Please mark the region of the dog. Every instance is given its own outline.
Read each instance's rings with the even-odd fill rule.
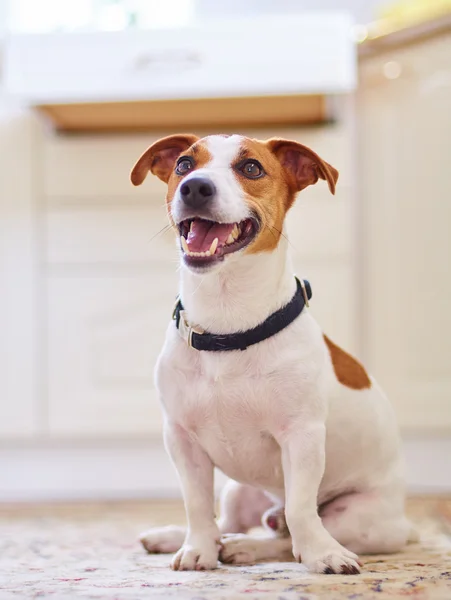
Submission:
[[[285,217],[299,192],[323,179],[334,195],[339,172],[311,149],[295,141],[276,138],[262,141],[237,135],[213,135],[203,138],[188,133],[161,138],[145,151],[130,172],[133,185],[142,185],[149,171],[167,184],[167,210],[180,253],[180,293],[154,375],[164,417],[164,442],[180,479],[188,524],[187,529],[171,526],[148,530],[140,539],[148,552],[175,553],[171,566],[175,570],[207,570],[216,568],[218,562],[238,564],[280,558],[290,552],[313,573],[358,574],[362,565],[357,554],[395,553],[416,536],[404,512],[405,491],[399,436],[395,416],[388,399],[363,366],[328,338],[308,311],[310,285],[293,275],[285,229]],[[221,517],[215,520],[213,479],[215,466],[230,478],[220,498]],[[252,535],[247,532],[262,523],[267,529],[265,535]]]

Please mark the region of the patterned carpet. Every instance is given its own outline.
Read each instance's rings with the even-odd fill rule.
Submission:
[[[451,600],[451,499],[425,498],[409,501],[409,512],[421,531],[421,543],[409,546],[403,553],[389,557],[377,556],[365,558],[363,573],[358,576],[309,575],[300,565],[291,562],[262,564],[246,567],[220,567],[212,573],[174,573],[168,569],[169,556],[147,556],[135,540],[140,531],[152,525],[184,522],[180,503],[139,503],[24,506],[20,507],[0,507],[0,599],[19,598],[51,598],[58,600],[78,598],[118,600],[149,598],[198,600],[243,599],[312,600],[323,599],[376,600],[413,598],[417,600]]]

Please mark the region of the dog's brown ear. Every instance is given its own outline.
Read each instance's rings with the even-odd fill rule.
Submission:
[[[131,182],[136,186],[141,185],[150,171],[166,183],[167,183],[174,166],[176,160],[180,155],[184,151],[196,142],[199,138],[192,134],[177,134],[160,139],[149,147],[141,156],[136,163],[131,172]]]
[[[291,186],[294,190],[299,191],[310,185],[315,184],[319,178],[327,181],[331,193],[335,195],[335,189],[339,174],[337,170],[321,158],[311,149],[297,142],[276,138],[267,141],[266,143],[269,148],[277,157],[284,168]]]

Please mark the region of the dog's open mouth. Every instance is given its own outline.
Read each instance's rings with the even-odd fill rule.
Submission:
[[[242,249],[248,245],[255,237],[258,232],[258,223],[256,219],[249,218],[237,223],[220,223],[197,218],[185,220],[179,224],[180,241],[186,263],[193,266],[205,266],[223,259],[227,255]]]

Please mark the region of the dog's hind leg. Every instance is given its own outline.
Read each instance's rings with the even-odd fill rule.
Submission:
[[[241,534],[226,535],[221,537],[221,548],[219,556],[220,561],[227,564],[252,564],[259,561],[266,560],[288,560],[292,559],[292,542],[291,537],[278,537],[273,534],[267,534],[264,536]]]
[[[219,558],[221,562],[235,564],[251,564],[257,561],[275,559],[280,560],[292,557],[292,543],[286,523],[283,506],[273,501],[260,518],[260,525],[263,525],[267,530],[266,535],[246,535],[242,532],[232,532],[222,535],[221,540],[221,548]]]
[[[261,524],[262,516],[273,504],[261,490],[229,480],[223,488],[220,499],[220,517],[218,524],[221,534],[236,533],[245,533],[250,529]],[[148,553],[172,553],[178,551],[183,544],[186,534],[186,527],[171,525],[169,526],[152,528],[146,531],[140,536],[140,541]]]
[[[143,546],[148,552],[153,554],[166,553],[173,553],[179,550],[182,546],[184,542],[186,534],[186,528],[180,526],[170,525],[168,526],[151,528],[140,535],[140,540]]]
[[[377,491],[362,493],[353,493],[339,497],[320,508],[319,513],[325,527],[335,539],[351,551],[360,554],[368,554],[391,553],[401,550],[412,538],[413,527],[404,515],[404,502],[402,494],[389,494]]]
[[[244,533],[253,528],[261,526],[262,516],[274,504],[262,490],[248,485],[241,484],[233,480],[229,479],[222,491],[220,499],[220,517],[218,524],[220,530],[222,534],[238,533]]]
[[[411,524],[404,516],[402,494],[390,494],[375,491],[366,493],[353,493],[340,496],[318,508],[324,526],[337,541],[351,551],[360,554],[394,553],[400,550],[409,542],[417,541],[417,537]],[[261,537],[241,534],[221,537],[220,560],[225,563],[248,564],[261,560],[280,559],[291,549],[291,542],[285,520],[283,508],[274,508],[266,512],[263,518],[264,525],[275,533]]]

